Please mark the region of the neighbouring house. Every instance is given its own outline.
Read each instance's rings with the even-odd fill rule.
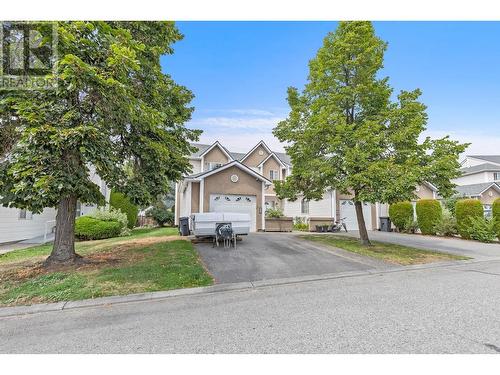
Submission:
[[[0,243],[14,242],[32,239],[40,237],[40,241],[46,235],[48,235],[47,239],[51,239],[55,227],[56,209],[52,208],[46,208],[41,214],[34,214],[28,210],[13,208],[9,208],[0,206]],[[106,202],[109,202],[110,194],[110,190],[102,179],[98,176],[93,167],[91,167],[89,178],[100,187],[101,193],[105,196]],[[89,213],[98,207],[93,204],[83,204],[77,201],[77,216],[82,216]]]
[[[264,141],[260,141],[246,153],[231,152],[218,141],[212,144],[192,144],[198,150],[189,157],[193,172],[176,183],[175,192],[175,220],[178,225],[179,218],[202,212],[240,212],[250,214],[252,221],[252,231],[265,231],[265,210],[272,207],[282,209],[285,216],[302,218],[307,221],[311,218],[330,220],[345,217],[348,228],[357,228],[357,221],[352,196],[338,193],[334,190],[327,190],[319,201],[305,199],[299,196],[296,201],[281,200],[276,196],[273,181],[285,179],[290,174],[293,167],[287,154],[271,150]],[[377,229],[379,205],[365,203],[363,207],[367,229]]]
[[[438,194],[438,189],[433,184],[425,182],[416,188],[414,192],[417,197],[411,201],[413,205],[414,213],[414,217],[416,221],[416,204],[417,200],[424,199],[439,199]],[[389,204],[383,203],[377,203],[376,205],[378,214],[377,217],[389,217]]]
[[[500,155],[469,155],[462,161],[461,176],[451,181],[457,184],[456,190],[459,197],[475,198],[480,200],[483,205],[486,216],[491,216],[492,204],[495,199],[500,197]]]

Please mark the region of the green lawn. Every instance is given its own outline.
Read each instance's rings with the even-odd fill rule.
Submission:
[[[402,265],[420,264],[434,262],[450,260],[465,260],[471,258],[430,250],[424,250],[395,244],[376,242],[371,241],[373,246],[368,247],[361,245],[358,239],[327,234],[328,235],[304,235],[300,237],[306,240],[318,242],[349,251],[354,253],[379,259],[391,263]]]
[[[171,236],[177,234],[177,229],[171,228],[134,230],[131,236],[98,241],[81,242],[77,243],[77,252],[85,257],[90,263],[77,266],[68,266],[47,270],[41,267],[41,263],[50,251],[50,246],[41,246],[17,251],[0,256],[0,305],[18,305],[81,299],[200,286],[213,285],[213,279],[205,270],[191,242]]]

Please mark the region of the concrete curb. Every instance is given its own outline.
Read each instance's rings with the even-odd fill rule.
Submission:
[[[350,271],[346,272],[329,274],[301,276],[277,279],[271,279],[247,282],[219,284],[210,286],[144,293],[116,296],[105,297],[75,301],[64,301],[53,303],[29,305],[30,306],[17,306],[0,308],[0,318],[19,316],[38,313],[59,311],[90,307],[94,307],[137,302],[160,300],[174,297],[190,295],[199,295],[222,292],[233,291],[240,291],[273,286],[338,279],[345,278],[388,274],[398,272],[403,272],[442,268],[457,267],[464,265],[483,263],[491,263],[491,260],[481,261],[466,260],[455,262],[447,262],[400,267],[383,270]]]

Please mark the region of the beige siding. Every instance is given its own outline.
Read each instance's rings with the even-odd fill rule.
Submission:
[[[253,195],[257,197],[256,210],[256,225],[258,230],[263,230],[262,216],[259,212],[263,211],[262,202],[262,182],[249,174],[234,166],[209,176],[204,179],[204,212],[209,212],[210,194],[230,194]],[[238,176],[238,181],[234,184],[229,178],[234,174]]]
[[[434,197],[433,190],[428,187],[429,186],[424,185],[420,185],[418,191],[415,192],[418,197],[418,199],[433,199]]]
[[[212,162],[213,162],[225,164],[230,160],[228,158],[220,148],[220,147],[216,146],[215,147],[206,154],[205,154],[203,158],[205,163]]]
[[[261,145],[258,147],[249,155],[247,157],[242,163],[250,167],[256,167],[264,160],[270,155],[262,145]],[[258,154],[262,151],[262,155]]]
[[[275,170],[279,175],[281,167],[279,163],[273,158],[275,157],[272,157],[266,161],[262,167],[262,173],[265,178],[270,179],[270,170]],[[275,194],[274,185],[272,185],[267,188],[265,192],[267,194]]]
[[[492,187],[490,187],[487,191],[483,192],[480,198],[481,203],[484,204],[493,204],[494,200],[500,197],[500,193]],[[491,197],[490,195],[491,193]]]
[[[191,199],[191,213],[198,213],[199,211],[199,206],[200,188],[200,184],[197,182],[192,182]]]

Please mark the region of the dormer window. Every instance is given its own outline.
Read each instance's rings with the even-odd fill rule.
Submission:
[[[500,181],[500,172],[495,172],[494,171],[493,176],[494,181]]]
[[[279,171],[277,170],[270,170],[269,172],[269,176],[271,181],[275,180],[279,180]]]

